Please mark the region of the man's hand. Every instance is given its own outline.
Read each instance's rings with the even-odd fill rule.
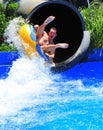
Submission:
[[[49,16],[44,22],[45,26],[46,25],[53,21],[55,18],[54,16]]]

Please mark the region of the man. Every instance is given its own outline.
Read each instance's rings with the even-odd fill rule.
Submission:
[[[68,46],[68,43],[62,43],[54,44],[54,40],[53,42],[54,39],[57,35],[57,29],[54,27],[51,28],[48,34],[45,32],[45,27],[56,18],[53,16],[49,16],[44,22],[42,25],[38,26],[39,25],[34,25],[34,27],[37,32],[37,38],[38,42],[40,45],[43,51],[49,56],[50,60],[53,60],[55,54],[55,50],[58,48],[68,48],[69,44]]]

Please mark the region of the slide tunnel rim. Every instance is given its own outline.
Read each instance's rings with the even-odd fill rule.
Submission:
[[[81,40],[81,42],[80,45],[76,51],[72,56],[67,59],[63,61],[58,63],[53,63],[55,64],[51,65],[51,70],[54,72],[61,72],[66,70],[72,67],[80,61],[83,57],[89,46],[89,41],[87,44],[86,49],[85,47],[83,51],[82,49],[82,55],[78,55],[80,54],[76,52],[79,50],[81,50],[81,44],[83,44]],[[83,32],[83,35],[82,40],[83,40],[85,28],[84,21],[80,13],[77,9],[76,7],[75,7],[70,3],[66,1],[58,1],[60,2],[56,1],[48,1],[50,2],[46,2],[42,3],[34,8],[28,15],[26,19],[28,21],[29,21],[33,14],[42,6],[53,4],[61,4],[66,5],[64,6],[71,8],[69,9],[73,9],[71,10],[75,12],[73,13],[76,13],[76,16],[77,14],[80,20]]]
[[[90,44],[90,32],[86,30],[84,31],[83,32],[83,38],[80,46],[73,56],[72,56],[66,60],[60,63],[56,63],[51,66],[52,73],[53,72],[62,72],[67,70],[71,68],[75,65],[80,62],[83,57],[85,56]]]
[[[80,19],[82,25],[82,29],[85,30],[85,26],[84,21],[80,13],[75,6],[73,6],[70,2],[66,1],[59,1],[59,2],[57,0],[53,1],[47,1],[42,3],[38,5],[33,9],[32,10],[27,16],[26,21],[30,22],[29,21],[30,18],[34,12],[35,9],[35,13],[41,6],[43,6],[51,4],[62,4],[69,7],[69,8],[73,9],[74,13],[75,11],[76,13]]]

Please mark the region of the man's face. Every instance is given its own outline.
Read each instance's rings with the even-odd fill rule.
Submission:
[[[48,34],[50,39],[52,39],[52,40],[56,37],[57,33],[57,31],[56,30],[51,28]]]

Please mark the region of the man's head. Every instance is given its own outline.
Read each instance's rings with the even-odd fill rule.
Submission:
[[[53,40],[57,35],[57,29],[54,27],[52,27],[49,32],[48,35],[49,35],[49,39]]]

